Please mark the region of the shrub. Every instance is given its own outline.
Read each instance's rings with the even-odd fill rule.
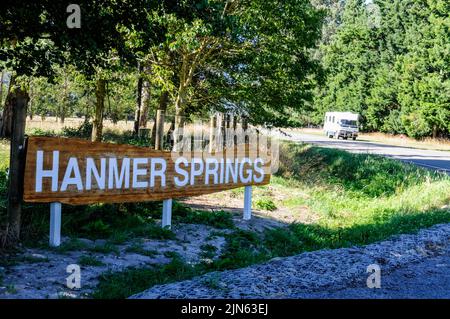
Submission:
[[[255,203],[256,208],[263,210],[269,211],[273,211],[277,209],[277,207],[273,201],[269,198],[265,197],[263,198],[257,199]]]

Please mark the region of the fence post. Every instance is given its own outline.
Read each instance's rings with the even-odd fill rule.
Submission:
[[[163,208],[162,223],[162,227],[165,228],[171,229],[171,225],[172,209],[172,199],[167,199],[163,201]]]
[[[217,119],[216,115],[211,115],[210,119],[210,123],[209,142],[209,152],[210,154],[214,152],[215,154],[216,147],[215,142],[215,138],[217,133],[216,131],[217,123]]]
[[[163,146],[164,127],[165,119],[165,110],[159,109],[158,108],[156,115],[156,123],[155,128],[156,132],[155,137],[155,142],[154,140],[155,145],[154,149],[157,150],[161,150]]]
[[[24,176],[23,177],[24,167],[24,155],[25,147],[24,142],[27,104],[29,98],[26,92],[16,87],[16,91],[11,103],[13,108],[12,128],[10,148],[9,184],[8,189],[7,211],[8,219],[8,225],[7,232],[5,235],[5,243],[18,243],[20,236],[20,228],[22,208],[22,199]]]
[[[252,186],[245,186],[244,193],[244,208],[243,219],[245,220],[249,220],[251,219],[251,215],[252,197]]]
[[[56,247],[60,246],[61,240],[61,203],[57,202],[54,202],[50,204],[50,226],[49,245],[52,247]]]

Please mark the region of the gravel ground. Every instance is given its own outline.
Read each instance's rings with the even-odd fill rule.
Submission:
[[[419,232],[415,235],[404,235],[394,236],[389,240],[372,244],[367,246],[309,252],[290,257],[274,259],[266,263],[235,270],[211,273],[186,281],[153,287],[130,298],[291,298],[443,298],[450,297],[450,274],[445,273],[450,264],[450,224],[441,224]],[[381,268],[381,288],[367,289],[366,281],[368,276],[367,267],[372,264],[378,264]]]
[[[14,258],[19,259],[16,264],[6,267],[0,267],[0,299],[81,298],[88,298],[98,283],[99,276],[110,271],[121,271],[130,267],[148,267],[168,263],[172,259],[164,255],[169,252],[179,254],[186,262],[195,264],[203,260],[201,246],[207,244],[214,246],[217,250],[215,258],[220,255],[225,244],[225,237],[217,235],[218,231],[224,233],[232,231],[228,229],[219,229],[209,226],[197,224],[174,224],[172,229],[177,238],[173,240],[160,240],[139,238],[117,245],[113,245],[117,252],[106,252],[92,251],[93,247],[106,245],[106,240],[93,241],[88,239],[79,239],[87,248],[68,251],[63,251],[41,248],[26,248]],[[239,228],[254,231],[262,231],[266,228],[275,227],[281,227],[286,224],[276,221],[265,215],[255,212],[253,218],[249,221],[242,220],[241,213],[235,215],[233,219],[235,225]],[[81,265],[81,289],[69,289],[66,285],[66,279],[69,275],[66,271],[67,265],[78,264],[81,257],[91,257],[102,263],[101,265]],[[137,243],[145,250],[156,252],[153,256],[130,250],[128,249]],[[217,234],[211,237],[212,232]]]
[[[149,256],[138,252],[134,252],[127,250],[136,243],[133,241],[114,246],[117,252],[91,252],[89,248],[105,245],[106,241],[102,240],[93,241],[86,239],[78,239],[86,245],[86,249],[67,251],[61,251],[46,249],[26,249],[15,258],[24,259],[15,265],[6,268],[0,267],[0,274],[3,278],[0,287],[0,299],[78,298],[87,298],[98,283],[98,277],[110,271],[120,271],[130,267],[146,267],[170,262],[171,258],[165,256],[166,252],[177,253],[185,260],[190,263],[198,263],[201,259],[201,245],[206,244],[216,246],[219,255],[225,243],[225,239],[219,236],[212,238],[208,238],[212,231],[218,230],[205,225],[180,224],[175,226],[173,230],[176,236],[175,240],[139,239],[140,247],[147,251],[155,251],[154,255]],[[81,265],[81,289],[69,289],[66,285],[66,279],[69,275],[66,271],[66,267],[71,264],[78,264],[80,259],[88,256],[94,258],[102,263],[102,265],[92,266]]]

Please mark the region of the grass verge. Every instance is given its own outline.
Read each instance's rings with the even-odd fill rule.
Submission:
[[[260,233],[236,229],[230,233],[216,234],[225,237],[226,245],[220,256],[208,263],[202,262],[195,265],[187,265],[177,259],[176,264],[180,271],[173,271],[172,265],[149,269],[136,269],[128,270],[103,277],[94,296],[104,298],[122,298],[149,288],[156,284],[167,283],[191,278],[208,272],[239,268],[266,261],[274,257],[294,255],[306,251],[362,245],[385,239],[392,235],[404,233],[414,233],[420,229],[440,223],[450,222],[450,211],[447,206],[450,200],[450,178],[444,175],[382,157],[371,155],[352,154],[342,151],[317,147],[292,144],[283,144],[280,153],[280,169],[270,185],[285,194],[291,194],[276,204],[294,211],[300,207],[308,207],[305,213],[316,216],[316,222],[308,224],[304,223],[293,223],[285,227],[270,229]],[[272,208],[275,203],[265,191],[261,206]],[[203,247],[207,256],[209,247]]]

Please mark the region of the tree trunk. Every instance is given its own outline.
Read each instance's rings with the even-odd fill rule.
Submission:
[[[155,142],[154,146],[155,150],[161,150],[163,146],[164,127],[165,119],[165,113],[167,108],[168,102],[168,92],[164,90],[161,94],[160,98],[159,105],[156,116],[156,119],[154,127],[154,132],[155,136],[154,140]],[[152,134],[153,136],[153,131]]]
[[[95,112],[92,131],[91,140],[94,141],[102,141],[103,121],[104,103],[106,88],[106,79],[101,78],[96,81],[96,91],[95,93],[96,97]]]
[[[248,157],[249,153],[249,143],[248,120],[247,116],[243,116],[242,119],[242,127],[244,136],[245,152],[245,156]]]
[[[153,123],[151,133],[151,145],[155,146],[156,137],[156,133],[157,121],[158,110],[157,109],[153,118]]]
[[[8,92],[6,97],[5,104],[3,109],[1,126],[0,131],[0,136],[3,137],[7,138],[11,137],[12,129],[12,125],[13,107],[12,103],[13,95],[11,91],[11,89],[15,84],[15,79],[11,74],[10,82],[8,88]]]
[[[64,70],[64,76],[63,93],[63,97],[62,102],[59,108],[59,111],[60,123],[64,125],[65,115],[68,108],[68,95],[67,88],[68,90],[67,75],[65,68]]]
[[[3,105],[3,87],[4,73],[5,72],[1,71],[0,84],[0,109]]]
[[[23,180],[24,160],[24,138],[27,109],[27,105],[29,98],[28,93],[19,88],[13,90],[10,99],[13,111],[13,125],[10,152],[10,159],[8,195],[7,211],[8,217],[7,226],[2,243],[3,247],[7,247],[14,246],[20,240],[20,229],[22,205]]]
[[[214,115],[213,114],[210,118],[210,124],[209,143],[209,153],[215,153],[216,148],[215,145],[215,140],[217,132],[217,117]]]
[[[174,132],[174,145],[176,146],[173,151],[180,151],[180,144],[177,143],[179,143],[183,140],[184,130],[185,117],[183,116],[181,112],[177,112],[175,116],[175,120],[174,127],[175,131]]]
[[[161,150],[163,147],[164,126],[165,120],[165,110],[162,110],[158,109],[157,112],[156,116],[155,139],[154,149],[157,150]]]
[[[146,128],[148,119],[149,106],[150,102],[150,84],[147,80],[142,83],[142,95],[141,100],[140,111],[139,128]]]
[[[237,136],[235,132],[236,132],[237,126],[237,119],[236,115],[233,115],[232,121],[233,133],[234,131],[233,138],[233,147],[236,147],[237,143]]]
[[[434,125],[433,127],[432,134],[432,138],[435,139],[437,138],[438,133],[438,129],[437,125]]]
[[[33,108],[34,98],[32,81],[30,81],[29,86],[29,93],[28,108],[28,112],[30,120],[34,119],[33,118]]]
[[[138,65],[138,73],[137,94],[135,114],[134,128],[133,135],[138,136],[139,131],[139,127],[140,113],[141,105],[142,91],[143,79],[141,75],[142,69],[142,68],[139,62]]]

